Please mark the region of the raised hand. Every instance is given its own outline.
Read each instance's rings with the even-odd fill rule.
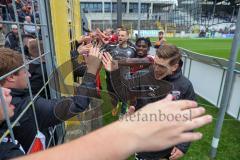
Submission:
[[[110,37],[105,35],[103,32],[102,33],[98,27],[96,30],[96,34],[97,33],[99,39],[103,42],[101,43],[108,44],[109,44],[109,41]]]
[[[102,52],[100,52],[100,47],[98,46],[94,46],[96,47],[91,47],[89,53],[90,54],[83,56],[85,57],[85,61],[87,66],[87,70],[88,72],[93,74],[96,75],[96,74],[101,67]]]
[[[84,42],[85,44],[89,44],[92,40],[92,37],[90,36],[83,36],[78,40],[78,44],[79,42],[80,44]]]
[[[79,54],[85,55],[89,54],[90,50],[93,46],[90,42],[89,44],[85,45],[83,44],[79,46],[77,50]]]
[[[103,52],[102,61],[103,64],[105,69],[110,72],[118,69],[118,64],[117,60],[113,60],[112,56],[107,52],[106,52],[104,54]]]
[[[9,89],[5,88],[0,88],[2,89],[2,93],[3,99],[5,102],[7,109],[7,113],[9,117],[12,117],[14,114],[14,109],[15,107],[11,104],[12,98],[11,94],[10,93],[11,91]],[[0,125],[1,123],[6,117],[4,115],[3,107],[3,103],[0,98]]]

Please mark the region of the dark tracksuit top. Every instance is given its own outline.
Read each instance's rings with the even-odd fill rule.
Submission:
[[[58,124],[76,115],[80,112],[83,112],[88,106],[90,102],[90,97],[98,97],[96,90],[96,86],[95,82],[96,78],[95,75],[89,74],[91,73],[86,73],[83,78],[83,82],[77,89],[77,96],[69,97],[58,99],[52,99],[50,100],[39,97],[36,99],[34,103],[38,122],[40,131],[41,131],[50,127]],[[13,129],[15,137],[22,146],[26,153],[32,143],[37,132],[36,129],[32,107],[30,107],[26,112],[17,125]],[[28,90],[23,90],[11,89],[11,94],[13,98],[12,103],[15,107],[14,113],[15,113],[11,120],[13,122],[27,106],[31,100],[29,95]],[[2,123],[0,130],[2,131],[7,129],[6,124]]]
[[[127,44],[129,45],[125,48],[120,47],[119,44],[115,45],[107,45],[103,48],[110,53],[113,58],[113,59],[117,60],[129,58],[135,58],[136,56],[136,49],[132,46],[134,45],[130,45],[130,43]],[[114,93],[114,90],[111,84],[111,79],[109,74],[110,73],[106,71],[106,75],[107,89],[108,91]],[[128,72],[128,68],[126,67],[124,68],[125,72]],[[115,104],[114,104],[115,106],[117,105]]]
[[[151,98],[147,97],[145,93],[144,98],[137,98],[136,106],[135,106],[137,110],[149,103],[154,102],[161,99],[168,94],[169,89],[170,89],[172,94],[173,94],[175,100],[183,99],[190,100],[196,100],[196,96],[191,82],[185,77],[182,75],[182,71],[181,69],[182,65],[182,61],[181,60],[180,65],[180,66],[174,74],[166,77],[162,80],[156,80],[154,77],[152,68],[150,66],[149,72],[139,78],[127,79],[119,79],[118,74],[120,74],[120,69],[116,71],[111,72],[112,84],[115,90],[116,94],[122,98],[124,100],[128,100],[128,97],[131,97],[132,93],[130,93],[128,88],[126,87],[137,86],[134,84],[138,83],[137,85],[141,86],[139,93],[143,88],[145,89],[149,89],[149,88],[146,83],[153,85],[152,88],[154,88],[154,86],[160,85],[160,92],[159,90],[157,94],[154,95],[159,95],[159,96]],[[172,149],[173,148],[171,148],[164,151],[156,152],[150,152],[138,153],[138,155],[142,158],[155,159],[160,157],[160,155],[166,154],[166,155],[170,153]],[[184,153],[186,153],[190,145],[190,143],[183,143],[175,146],[182,151]],[[170,83],[172,87],[171,88],[168,87],[169,83]]]

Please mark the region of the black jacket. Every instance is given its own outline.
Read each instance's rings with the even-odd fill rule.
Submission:
[[[85,63],[86,62],[79,63],[78,60],[79,54],[77,50],[75,49],[70,52],[71,58],[73,69],[74,81],[76,82],[78,77],[82,77],[85,73],[87,69],[87,67]]]
[[[21,52],[20,44],[19,43],[19,39],[13,32],[9,32],[6,36],[5,45],[6,48],[8,48]]]
[[[47,80],[48,75],[47,77],[46,63],[44,62],[42,63],[43,69],[44,77],[43,76],[41,66],[40,60],[38,61],[39,60],[32,62],[34,63],[29,64],[29,72],[31,75],[31,77],[29,78],[31,86],[32,92],[34,95],[37,94],[44,84],[44,79],[45,77],[45,83]],[[45,92],[43,91],[39,94],[43,97],[46,97]],[[47,92],[49,96],[49,90],[47,85]]]
[[[185,77],[182,74],[181,65],[182,67],[182,62],[180,62],[180,66],[174,74],[166,77],[162,80],[164,80],[171,83],[173,87],[171,93],[174,97],[174,100],[178,100],[182,99],[189,100],[196,100],[196,96],[191,82]],[[169,157],[172,150],[172,148],[170,148],[168,149],[163,151],[157,152],[149,152],[139,153],[138,155],[143,158],[155,158],[162,157],[162,155],[165,157]],[[182,143],[175,146],[179,149],[185,154],[190,146],[191,143]],[[147,102],[148,101],[139,99],[137,102],[138,109],[139,108],[140,108],[147,104]]]
[[[163,98],[168,94],[169,94],[172,89],[172,85],[166,81],[164,80],[156,80],[154,77],[153,71],[151,66],[149,69],[145,69],[146,72],[140,73],[142,72],[137,72],[136,74],[132,75],[129,73],[125,73],[125,70],[120,68],[121,69],[115,70],[117,71],[110,72],[110,82],[112,86],[114,91],[120,100],[127,103],[128,100],[136,99],[139,103],[141,99],[141,103],[138,104],[138,106],[134,106],[138,109],[143,106],[151,102],[153,102]],[[149,89],[150,87],[154,89],[153,90]]]
[[[147,104],[154,102],[161,99],[166,96],[170,90],[176,100],[183,99],[191,100],[195,100],[196,96],[191,82],[187,78],[182,75],[182,69],[181,71],[182,64],[181,60],[179,67],[176,72],[172,75],[166,77],[162,80],[157,80],[154,78],[153,69],[150,67],[148,71],[140,76],[137,74],[128,78],[121,78],[125,75],[121,75],[121,71],[119,70],[112,72],[111,73],[112,84],[115,92],[123,101],[126,101],[133,97],[133,90],[129,89],[138,86],[139,92],[135,92],[135,96],[138,97],[135,106],[137,110],[146,105]],[[142,158],[148,158],[152,159],[162,157],[163,154],[167,155],[173,149],[169,149],[164,151],[158,152],[147,152],[137,154]],[[186,153],[191,143],[185,143],[175,146],[183,152]],[[151,86],[152,93],[147,91]],[[170,83],[171,87],[168,87]],[[147,95],[153,95],[152,97]],[[159,87],[159,89],[156,88]]]
[[[196,96],[191,82],[184,76],[182,74],[182,68],[181,70],[182,65],[182,61],[180,61],[179,66],[179,67],[173,75],[170,75],[164,78],[163,80],[169,82],[172,86],[171,94],[173,95],[175,100],[185,99],[190,100],[196,100]],[[138,99],[136,106],[137,110],[138,109],[144,106],[149,103],[153,102],[160,99],[156,98],[158,99],[144,100],[146,99]],[[150,81],[152,81],[151,79]]]
[[[84,111],[88,106],[90,101],[90,97],[98,97],[96,90],[96,86],[95,81],[96,77],[92,74],[86,73],[84,77],[83,76],[83,81],[81,85],[77,89],[77,96],[70,97],[66,98],[48,100],[41,97],[38,97],[34,102],[38,123],[40,131],[41,131],[55,125],[60,123],[76,115],[80,112]],[[13,129],[15,137],[19,142],[22,146],[26,153],[32,143],[37,132],[36,127],[34,120],[34,115],[31,107],[30,107],[19,121],[19,122]],[[13,98],[12,103],[15,107],[14,115],[11,119],[12,122],[24,111],[31,100],[29,95],[28,90],[21,90],[11,89],[11,93]],[[5,123],[1,127],[1,131],[6,130],[7,127]]]
[[[24,155],[24,152],[20,149],[20,145],[9,141],[10,142],[4,142],[0,143],[0,160],[5,160],[17,157]]]

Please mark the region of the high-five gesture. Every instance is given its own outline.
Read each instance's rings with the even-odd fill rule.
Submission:
[[[105,52],[102,57],[102,62],[104,66],[105,69],[110,72],[113,71],[117,70],[118,68],[118,61],[117,60],[113,60],[112,56],[107,52]]]
[[[100,52],[100,47],[98,46],[94,46],[96,47],[91,47],[89,53],[90,54],[83,56],[85,57],[85,61],[87,66],[87,70],[88,72],[93,74],[96,75],[96,74],[101,67],[102,52]]]
[[[90,43],[86,45],[83,44],[79,46],[77,50],[79,54],[85,55],[89,54],[90,49],[94,46]]]

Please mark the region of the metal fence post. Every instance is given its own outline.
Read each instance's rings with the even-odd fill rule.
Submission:
[[[138,0],[138,37],[141,37],[141,32],[140,34],[141,26],[141,0]]]
[[[122,25],[122,0],[117,0],[117,27],[123,26]]]
[[[236,63],[238,52],[238,51],[240,44],[240,8],[239,8],[237,21],[236,26],[236,28],[234,38],[232,45],[231,54],[228,65],[227,73],[226,78],[224,85],[223,95],[222,96],[220,109],[219,111],[216,125],[213,139],[212,140],[211,150],[210,155],[211,158],[215,158],[217,153],[217,150],[220,138],[222,128],[225,115],[228,105],[229,100],[231,93],[231,87],[233,80],[234,75],[234,71]]]
[[[51,20],[49,4],[51,2],[44,0],[37,0],[39,1],[40,11],[41,11],[40,15],[40,19],[42,23],[47,24],[47,27],[43,27],[41,28],[42,32],[42,36],[44,49],[45,52],[50,52],[50,54],[46,55],[46,67],[48,75],[52,75],[53,72],[56,67],[55,63],[55,59],[54,54],[55,53],[53,39],[53,35],[51,27]],[[51,87],[49,87],[50,91],[51,98],[55,98],[60,97],[55,90]],[[55,80],[53,81],[57,82],[56,78],[54,76],[50,78],[55,78]],[[58,87],[54,86],[52,87],[56,88]]]

